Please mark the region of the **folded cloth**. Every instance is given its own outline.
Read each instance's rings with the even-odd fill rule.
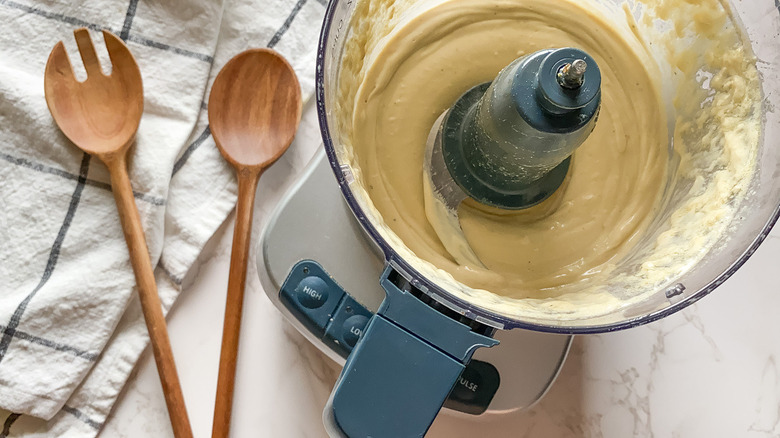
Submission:
[[[0,409],[0,438],[22,436],[94,437],[98,433],[134,365],[149,341],[134,286],[135,282],[104,164],[81,152],[61,134],[47,110],[43,88],[43,71],[49,53],[57,41],[63,40],[78,76],[85,77],[72,33],[75,28],[89,27],[104,68],[110,66],[99,30],[106,29],[123,38],[136,58],[144,80],[145,108],[130,162],[131,177],[165,313],[180,293],[182,280],[205,244],[235,205],[236,187],[233,172],[220,157],[208,130],[206,105],[209,85],[227,59],[247,48],[268,46],[286,55],[299,76],[305,100],[312,95],[316,44],[326,0],[87,0],[76,2],[61,0],[0,0],[0,130]]]

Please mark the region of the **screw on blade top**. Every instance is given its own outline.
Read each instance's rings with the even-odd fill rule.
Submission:
[[[580,59],[578,59],[564,65],[558,70],[557,77],[558,82],[563,88],[574,89],[578,88],[584,83],[584,78],[587,68],[587,61]]]

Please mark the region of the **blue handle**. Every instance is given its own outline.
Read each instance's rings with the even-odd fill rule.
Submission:
[[[477,348],[495,346],[498,341],[475,331],[469,326],[453,318],[449,310],[437,310],[438,305],[415,289],[388,265],[380,281],[386,292],[386,297],[378,312],[370,321],[363,335],[350,355],[332,394],[325,417],[341,435],[353,438],[391,438],[420,437],[425,434]]]

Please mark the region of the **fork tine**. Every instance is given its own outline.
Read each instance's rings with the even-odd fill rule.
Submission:
[[[95,49],[94,45],[87,29],[85,28],[81,28],[74,31],[76,42],[88,76],[102,74],[100,64]]]
[[[59,77],[67,82],[77,82],[68,56],[63,42],[59,41],[55,46],[50,54],[49,58],[46,65],[46,72],[45,77]],[[56,71],[56,75],[52,74]]]
[[[110,32],[104,30],[102,31],[104,38],[107,51],[112,64],[117,67],[121,71],[127,67],[128,62],[135,63],[129,50],[123,42],[117,36]]]

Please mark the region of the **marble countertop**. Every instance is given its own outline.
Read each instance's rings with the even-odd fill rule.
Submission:
[[[649,325],[616,333],[575,337],[571,351],[556,382],[543,400],[527,411],[500,416],[463,417],[440,414],[428,437],[677,437],[688,438],[780,436],[780,281],[776,276],[780,254],[780,228],[776,230],[742,269],[712,294],[686,310]],[[308,342],[284,320],[262,291],[254,261],[250,261],[244,310],[232,424],[232,437],[325,437],[320,414],[340,369]],[[169,316],[170,333],[195,438],[210,437],[228,271],[233,220],[231,216],[212,239],[184,283],[184,292]],[[173,437],[153,359],[147,349],[121,396],[100,437]],[[320,145],[315,109],[311,103],[304,110],[304,120],[291,150],[261,178],[255,209],[255,247],[260,230],[275,205]]]

